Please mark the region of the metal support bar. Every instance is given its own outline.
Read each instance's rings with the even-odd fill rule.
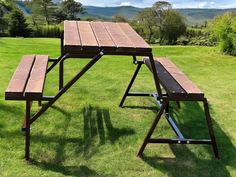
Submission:
[[[204,107],[205,115],[207,123],[209,134],[212,142],[212,146],[214,153],[215,157],[218,159],[220,158],[219,155],[217,146],[214,133],[213,129],[212,122],[209,110],[209,108],[208,103],[206,98],[204,101]]]
[[[60,64],[59,65],[59,89],[60,91],[63,87],[64,83],[64,60],[61,60]]]
[[[27,162],[30,158],[30,116],[31,102],[30,100],[26,100],[26,112],[25,123],[26,127],[25,128],[25,160],[27,160]]]
[[[205,139],[198,140],[194,139],[174,139],[160,138],[156,139],[152,138],[150,139],[148,139],[148,143],[160,143],[175,144],[212,144],[211,140]]]
[[[57,60],[53,62],[47,70],[47,73],[49,73],[61,60],[65,58],[69,57],[69,54],[64,54],[66,55],[61,55]]]
[[[39,116],[43,114],[49,107],[65,93],[78,79],[82,76],[103,56],[103,52],[101,51],[95,56],[93,58],[87,65],[82,68],[80,72],[79,72],[60,90],[59,91],[52,100],[51,100],[46,104],[32,117],[30,122],[31,124],[36,120],[40,117]]]
[[[134,73],[132,78],[131,79],[129,84],[125,92],[119,105],[119,107],[122,107],[125,100],[132,86],[139,71],[142,65],[142,63],[138,63],[137,66],[137,67]]]
[[[130,92],[126,95],[129,96],[144,96],[153,97],[153,93],[149,93],[139,92]]]
[[[166,118],[171,127],[175,133],[180,139],[184,139],[184,136],[183,135],[177,126],[174,121],[169,114],[166,114]]]
[[[152,69],[153,73],[152,71],[154,79],[157,92],[161,100],[162,98],[162,93],[160,84],[158,76],[156,70],[154,59],[152,54],[150,54],[149,57]]]
[[[148,142],[148,141],[153,133],[163,113],[165,109],[167,104],[168,104],[168,101],[166,100],[165,99],[158,113],[151,126],[149,131],[148,132],[148,133],[145,138],[143,143],[137,155],[140,156],[141,156]]]

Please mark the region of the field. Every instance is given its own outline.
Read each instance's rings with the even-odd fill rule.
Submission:
[[[154,56],[167,56],[203,90],[209,100],[210,108],[221,159],[215,160],[210,146],[200,145],[148,145],[142,158],[137,158],[136,154],[157,111],[154,100],[150,98],[128,98],[123,109],[118,107],[119,102],[135,68],[132,62],[132,58],[122,57],[105,56],[65,94],[37,121],[32,125],[31,134],[31,155],[33,162],[29,165],[23,160],[24,150],[24,136],[20,129],[24,115],[25,103],[18,101],[4,101],[4,93],[10,79],[23,54],[49,54],[52,58],[60,54],[59,39],[48,39],[0,38],[0,97],[0,176],[35,176],[133,176],[200,177],[225,177],[236,176],[236,71],[236,58],[219,54],[217,48],[186,46],[153,46]],[[182,102],[179,111],[175,104],[171,104],[174,118],[186,137],[204,138],[208,137],[202,104]],[[155,91],[151,75],[147,68],[143,67],[134,86],[133,91]],[[58,68],[48,74],[45,89],[45,95],[54,95],[58,88]],[[89,61],[86,60],[66,60],[65,65],[65,73],[67,81],[84,65]],[[165,119],[162,119],[154,135],[161,137],[175,137]],[[33,104],[33,111],[38,110],[37,103]]]

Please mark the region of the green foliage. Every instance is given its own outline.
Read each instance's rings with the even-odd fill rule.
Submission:
[[[186,26],[183,18],[177,11],[173,10],[165,10],[163,13],[162,20],[160,26],[161,44],[172,44],[170,45],[176,44],[178,37],[179,37],[184,34],[185,34],[186,30]]]
[[[33,35],[36,37],[47,37],[60,38],[61,35],[63,31],[63,26],[61,25],[43,25],[45,26],[40,26],[40,27],[36,29],[35,33]]]
[[[236,12],[228,12],[224,14],[224,15],[216,17],[212,23],[210,25],[210,29],[212,32],[212,37],[216,39],[219,43],[219,45],[221,52],[232,55],[236,55]]]
[[[77,2],[74,0],[65,0],[60,3],[59,7],[56,12],[56,19],[58,23],[59,21],[59,23],[65,20],[77,20],[79,19],[78,14],[83,14],[85,13],[85,9],[83,8],[81,3]]]
[[[9,30],[10,36],[17,37],[15,36],[20,36],[25,37],[29,36],[30,32],[30,28],[29,30],[28,25],[26,22],[26,20],[23,13],[19,10],[17,9],[15,9],[11,12],[9,26]]]
[[[5,32],[5,31],[7,28],[7,21],[4,17],[4,12],[1,8],[0,6],[0,36],[4,36]]]
[[[155,42],[155,38],[154,37],[158,30],[155,19],[156,18],[155,13],[152,9],[147,9],[138,13],[137,18],[137,20],[132,23],[134,28],[135,28],[138,33],[142,36],[150,43]],[[135,25],[133,24],[136,23]]]
[[[192,28],[187,28],[187,30],[184,36],[182,36],[177,40],[177,44],[182,45],[191,45],[208,46],[214,46],[216,45],[216,41],[212,38],[210,36],[210,31],[205,28],[206,29]]]
[[[127,22],[127,19],[124,17],[120,15],[116,15],[112,17],[112,21],[115,22]]]
[[[54,18],[55,8],[56,8],[53,3],[52,0],[31,0],[33,1],[29,3],[29,7],[31,8],[32,12],[31,17],[32,15],[32,20],[34,25],[37,26],[41,24],[45,24],[46,23],[47,25],[51,24],[55,21]]]
[[[171,4],[168,2],[163,1],[159,1],[155,3],[154,4],[152,8],[148,8],[138,13],[136,20],[132,22],[132,26],[136,29],[136,31],[150,43],[156,43],[158,38],[160,38],[160,40],[159,40],[161,44],[176,44],[178,37],[179,37],[185,33],[186,29],[186,27],[184,19],[177,11],[173,10]]]

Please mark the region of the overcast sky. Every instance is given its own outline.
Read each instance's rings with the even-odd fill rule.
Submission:
[[[173,5],[174,8],[232,8],[236,7],[236,0],[166,0],[169,2]],[[100,6],[104,7],[109,6],[119,6],[123,5],[127,6],[129,5],[137,7],[148,7],[152,6],[153,3],[157,1],[158,0],[76,0],[82,3],[84,5]]]

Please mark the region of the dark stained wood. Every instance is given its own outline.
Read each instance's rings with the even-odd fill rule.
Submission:
[[[28,78],[30,74],[31,69],[34,62],[35,56],[33,55],[26,55],[25,57],[24,55],[14,73],[6,90],[5,94],[5,98],[8,99],[19,99],[23,98],[23,94],[27,83]]]
[[[24,100],[28,98],[32,100],[40,100],[42,97],[43,89],[46,76],[46,73],[48,61],[48,56],[44,55],[27,55],[22,58],[14,74],[13,75],[8,87],[6,90],[5,95],[5,99],[8,100]]]
[[[173,78],[165,69],[159,62],[155,61],[155,66],[157,71],[156,71],[158,75],[159,80],[162,85],[169,94],[178,93],[186,93],[185,91]],[[148,58],[145,58],[144,61],[146,65],[147,65],[151,72],[152,72],[152,69],[150,61]]]
[[[104,22],[92,22],[90,23],[93,30],[98,43],[99,47],[103,48],[107,48],[116,49],[116,46],[108,32],[103,23]]]
[[[48,62],[48,56],[46,55],[37,55],[35,59],[35,61],[31,71],[30,77],[29,77],[27,85],[24,92],[26,98],[37,99],[43,98],[42,97],[43,91],[45,79],[46,77],[46,73]]]
[[[120,47],[121,51],[124,47],[125,48],[129,50],[134,50],[135,52],[135,43],[134,45],[130,39],[129,39],[121,28],[118,23],[106,22],[104,22],[104,25],[107,30],[113,41],[117,47],[118,50]]]
[[[155,58],[155,61],[156,71],[158,75],[159,80],[161,84],[170,96],[171,96],[190,97],[195,99],[199,98],[200,99],[204,97],[204,93],[191,81],[169,60],[165,58]],[[148,58],[144,58],[144,62],[148,67],[152,72],[150,61]]]
[[[89,49],[92,50],[97,50],[99,46],[98,45],[95,35],[91,26],[89,22],[85,21],[79,21],[77,22],[79,34],[81,41],[82,49],[85,50]]]
[[[81,50],[81,40],[79,34],[77,23],[76,21],[64,21],[64,49],[70,51],[76,51]]]
[[[118,24],[125,34],[134,45],[135,43],[135,48],[136,46],[137,50],[144,49],[148,50],[147,49],[151,50],[150,44],[149,46],[142,37],[138,35],[132,27],[127,23],[118,23]]]
[[[170,74],[183,88],[188,94],[203,94],[203,93],[188,77],[181,71],[177,68],[175,64],[170,61],[169,59],[165,58],[158,58],[158,60],[161,64]]]
[[[151,48],[127,23],[100,22],[75,21],[64,21],[64,47],[63,49],[65,53],[70,53],[68,54],[73,55],[86,54],[96,54],[99,50],[104,50],[106,54],[117,55],[139,55],[146,56],[151,53]]]

